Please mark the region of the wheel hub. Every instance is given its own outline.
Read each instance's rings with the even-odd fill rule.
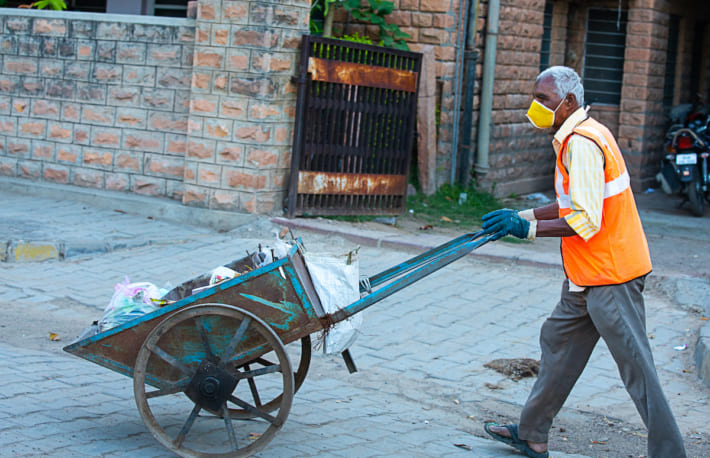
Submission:
[[[200,365],[192,379],[185,393],[191,400],[203,408],[216,414],[220,414],[223,405],[236,386],[238,381],[236,377],[210,360],[204,360]]]

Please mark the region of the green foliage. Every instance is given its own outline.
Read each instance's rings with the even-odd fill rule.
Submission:
[[[339,38],[340,39],[347,41],[359,43],[373,45],[372,41],[368,36],[362,37],[361,38],[357,32],[355,34],[351,35],[345,35]]]
[[[62,0],[40,0],[32,4],[33,8],[42,9],[48,8],[52,10],[66,10],[67,8],[66,3]]]
[[[411,37],[408,33],[402,32],[398,25],[385,22],[385,17],[394,11],[394,2],[390,1],[376,0],[368,0],[366,5],[362,5],[360,0],[315,0],[311,10],[310,32],[313,34],[321,34],[323,31],[323,23],[320,18],[333,13],[329,10],[334,7],[341,7],[346,9],[350,13],[352,18],[362,22],[377,25],[380,30],[379,37],[380,41],[379,44],[383,46],[403,50],[409,50],[408,45],[404,40]]]
[[[368,0],[367,5],[363,7],[360,0],[345,0],[341,3],[350,13],[354,19],[367,23],[377,25],[380,29],[379,37],[383,46],[403,50],[409,50],[408,46],[404,40],[411,37],[406,33],[402,32],[398,25],[386,22],[385,17],[393,12],[394,8],[394,2],[390,1],[374,0]]]
[[[457,185],[453,186],[447,184],[441,187],[435,194],[429,196],[419,193],[407,198],[407,209],[413,211],[413,215],[425,222],[439,226],[461,227],[472,228],[480,225],[480,218],[487,213],[502,207],[502,203],[491,194],[477,190],[473,187],[464,189]],[[465,201],[460,202],[460,193],[466,193]]]

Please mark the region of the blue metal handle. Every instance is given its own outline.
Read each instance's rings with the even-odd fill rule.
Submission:
[[[375,287],[392,279],[416,268],[425,263],[431,262],[432,259],[447,253],[451,250],[455,250],[466,243],[477,239],[484,235],[483,230],[478,232],[465,234],[454,239],[446,243],[425,252],[398,265],[374,275],[368,279],[370,287]],[[360,292],[364,292],[362,286]]]
[[[355,302],[334,313],[330,317],[333,322],[339,322],[361,311],[383,299],[457,260],[491,240],[492,235],[485,235],[483,231],[464,235],[415,257],[405,262],[384,271],[370,278],[370,285],[375,286],[391,280],[390,283],[367,295]]]

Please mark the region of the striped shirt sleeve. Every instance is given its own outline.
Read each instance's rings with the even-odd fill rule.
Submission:
[[[604,192],[604,168],[603,153],[593,141],[575,134],[568,142],[567,155],[567,165],[569,176],[569,192],[572,212],[565,217],[566,223],[581,237],[587,241],[599,232],[601,226]]]

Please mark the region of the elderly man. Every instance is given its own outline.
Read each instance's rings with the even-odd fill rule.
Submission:
[[[485,430],[495,439],[513,446],[529,457],[548,457],[547,448],[548,435],[552,422],[583,370],[600,336],[604,339],[615,361],[624,384],[648,430],[648,455],[653,458],[686,457],[682,438],[659,382],[646,332],[644,303],[642,295],[646,276],[652,269],[646,238],[636,208],[625,163],[616,141],[607,128],[589,116],[584,106],[584,91],[579,77],[574,70],[564,67],[552,67],[539,74],[533,89],[533,100],[527,115],[533,126],[542,129],[554,128],[553,146],[556,156],[555,187],[557,198],[554,204],[518,212],[505,209],[495,211],[483,217],[483,229],[495,239],[508,235],[533,240],[537,237],[561,237],[561,250],[565,277],[559,303],[540,329],[541,363],[538,378],[521,413],[519,425],[485,424]]]

